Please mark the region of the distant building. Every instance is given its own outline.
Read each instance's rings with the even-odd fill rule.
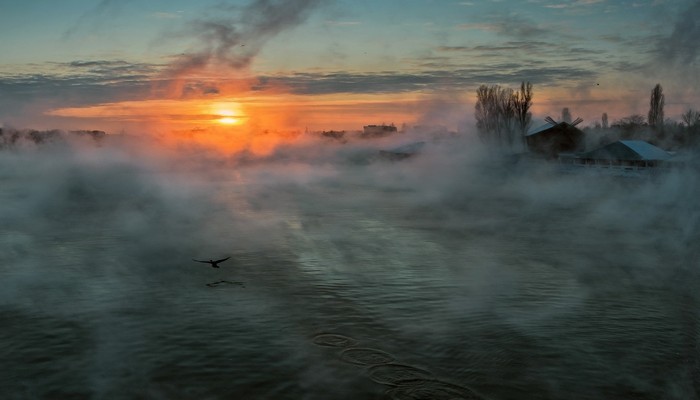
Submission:
[[[556,159],[560,153],[573,153],[583,151],[585,143],[584,142],[585,133],[574,126],[582,121],[578,119],[572,123],[562,122],[557,122],[548,117],[546,124],[539,127],[528,132],[525,136],[527,147],[530,152],[544,157],[550,159]]]
[[[363,131],[361,136],[366,138],[373,137],[381,137],[390,135],[394,133],[399,132],[394,124],[388,125],[383,125],[368,125],[363,127]]]

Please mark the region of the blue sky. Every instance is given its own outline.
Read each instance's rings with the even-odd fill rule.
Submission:
[[[475,88],[480,84],[516,85],[524,79],[535,84],[535,111],[541,118],[567,107],[591,123],[604,111],[614,119],[634,113],[646,114],[649,90],[657,83],[664,85],[670,118],[689,108],[700,109],[698,66],[700,27],[694,16],[700,11],[700,0],[584,0],[568,1],[546,0],[484,0],[462,1],[438,0],[295,0],[201,1],[31,0],[3,1],[0,24],[0,123],[16,126],[64,127],[77,122],[51,112],[61,107],[84,107],[142,99],[232,95],[226,81],[245,77],[256,94],[283,87],[297,96],[372,96],[373,101],[383,95],[387,102],[423,101],[427,98],[451,98],[451,107],[468,115]],[[177,87],[180,92],[153,90],[162,83],[176,78],[187,82]],[[382,120],[381,110],[366,109],[370,117]],[[406,119],[419,110],[403,107]]]

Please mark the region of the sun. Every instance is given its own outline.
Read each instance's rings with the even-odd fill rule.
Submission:
[[[235,125],[240,123],[240,119],[230,116],[225,116],[219,119],[216,121],[220,124],[225,125]]]
[[[216,116],[215,120],[218,124],[225,125],[237,125],[242,123],[242,113],[238,104],[229,102],[227,103],[223,103],[215,104],[213,108],[214,113]]]

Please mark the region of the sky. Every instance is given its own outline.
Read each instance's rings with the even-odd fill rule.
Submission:
[[[678,119],[687,108],[700,109],[700,22],[700,0],[471,0],[203,0],[195,2],[182,0],[31,0],[3,0],[0,10],[0,126],[28,129],[94,129],[135,134],[202,131],[210,129],[287,132],[297,130],[356,130],[367,124],[441,125],[458,131],[473,129],[474,92],[480,84],[516,87],[523,81],[533,82],[533,119],[558,118],[564,106],[591,126],[607,112],[611,122],[633,114],[647,115],[650,91],[659,82],[664,89],[667,118]]]

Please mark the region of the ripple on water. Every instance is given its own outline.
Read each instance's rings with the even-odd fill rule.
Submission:
[[[405,381],[413,381],[419,379],[429,379],[432,375],[430,372],[413,366],[400,364],[384,364],[380,365],[376,365],[369,368],[368,369],[369,378],[378,383],[388,385],[398,385]]]
[[[348,347],[355,345],[357,341],[349,337],[337,334],[320,334],[314,337],[313,342],[317,345],[322,346],[343,348]]]
[[[367,348],[353,348],[343,351],[340,355],[341,360],[352,364],[361,365],[372,365],[387,364],[394,361],[394,357],[387,353],[377,349]]]
[[[437,380],[423,379],[402,381],[399,386],[386,392],[387,397],[393,400],[486,400],[485,398],[478,395],[469,389],[461,386]]]
[[[232,281],[223,280],[219,281],[210,283],[207,283],[206,286],[211,287],[218,287],[222,285],[239,286],[245,288],[245,283],[243,282],[236,282]]]

